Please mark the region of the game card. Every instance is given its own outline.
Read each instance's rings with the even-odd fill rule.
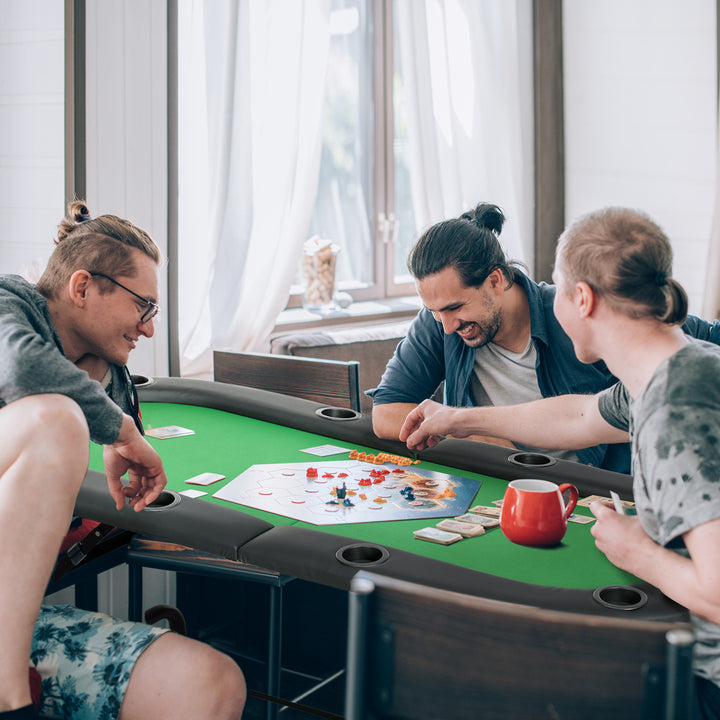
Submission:
[[[189,489],[180,491],[179,495],[183,495],[187,497],[193,498],[197,498],[207,494],[207,492],[193,489]]]
[[[300,451],[302,452],[321,457],[350,452],[350,448],[346,448],[327,444],[319,446],[303,449]]]
[[[202,485],[204,486],[209,485],[224,479],[226,476],[222,474],[210,472],[205,472],[185,480],[185,483],[189,484]]]
[[[467,513],[454,518],[459,522],[475,524],[483,526],[485,528],[490,528],[498,526],[500,521],[499,518],[495,517],[485,516],[471,513]]]
[[[587,524],[592,523],[596,518],[588,516],[573,513],[568,517],[568,521],[580,524]]]
[[[471,508],[470,508],[469,512],[487,516],[492,517],[500,517],[501,512],[501,508],[493,506],[476,506]]]
[[[462,539],[462,534],[444,531],[433,527],[427,527],[413,532],[414,538],[445,545],[454,543]]]
[[[453,519],[444,519],[435,526],[442,530],[453,533],[457,533],[465,537],[475,537],[485,533],[485,529],[482,524],[461,522]]]
[[[616,512],[620,514],[625,514],[625,509],[621,500],[617,492],[613,491],[610,491],[611,496]]]
[[[195,431],[190,429],[184,428],[177,426],[164,426],[166,427],[154,428],[148,428],[145,433],[147,436],[159,439],[165,439],[175,437],[191,435],[195,434]]]
[[[613,499],[610,497],[601,496],[597,495],[592,495],[585,498],[580,499],[577,503],[578,506],[589,507],[592,502],[597,501],[603,501],[607,503],[612,503]],[[623,508],[627,509],[631,509],[635,507],[635,503],[630,501],[619,500]]]

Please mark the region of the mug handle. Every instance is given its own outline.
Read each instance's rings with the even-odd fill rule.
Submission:
[[[565,491],[569,491],[570,495],[566,505],[563,517],[566,521],[575,508],[579,497],[579,493],[576,487],[569,483],[563,483],[558,487],[561,497]]]

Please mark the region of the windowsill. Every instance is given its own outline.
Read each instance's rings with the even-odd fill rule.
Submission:
[[[295,308],[282,311],[278,317],[272,334],[314,328],[355,324],[374,324],[414,317],[422,306],[420,298],[416,296],[408,296],[376,301],[356,302],[346,308],[327,313],[311,312],[302,308]]]

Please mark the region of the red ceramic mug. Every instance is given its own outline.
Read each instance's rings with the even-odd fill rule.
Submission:
[[[565,535],[568,518],[574,509],[579,497],[577,487],[568,483],[558,485],[549,481],[537,479],[522,479],[509,482],[504,496],[500,520],[500,527],[505,536],[514,543],[529,546],[549,546],[559,543]],[[569,492],[569,498],[566,504],[563,497],[564,492]]]

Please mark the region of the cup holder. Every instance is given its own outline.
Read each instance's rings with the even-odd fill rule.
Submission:
[[[548,467],[558,463],[555,458],[540,453],[530,452],[519,452],[513,454],[508,457],[509,462],[526,467]]]
[[[155,382],[154,378],[142,375],[136,374],[132,374],[131,377],[133,384],[137,387],[146,387],[151,385]]]
[[[177,492],[170,490],[163,490],[157,499],[145,508],[144,511],[151,512],[159,512],[168,510],[176,506],[180,503],[182,498]]]
[[[385,562],[389,557],[389,552],[385,547],[373,544],[363,543],[356,543],[341,547],[336,553],[336,559],[343,564],[353,567],[369,567],[379,565]]]
[[[353,420],[361,417],[361,413],[350,409],[338,407],[324,407],[316,410],[315,413],[320,417],[335,421],[342,421]]]
[[[607,586],[598,588],[593,591],[593,599],[604,607],[611,609],[627,611],[636,610],[644,606],[647,602],[647,594],[643,591],[637,588],[630,586]]]

